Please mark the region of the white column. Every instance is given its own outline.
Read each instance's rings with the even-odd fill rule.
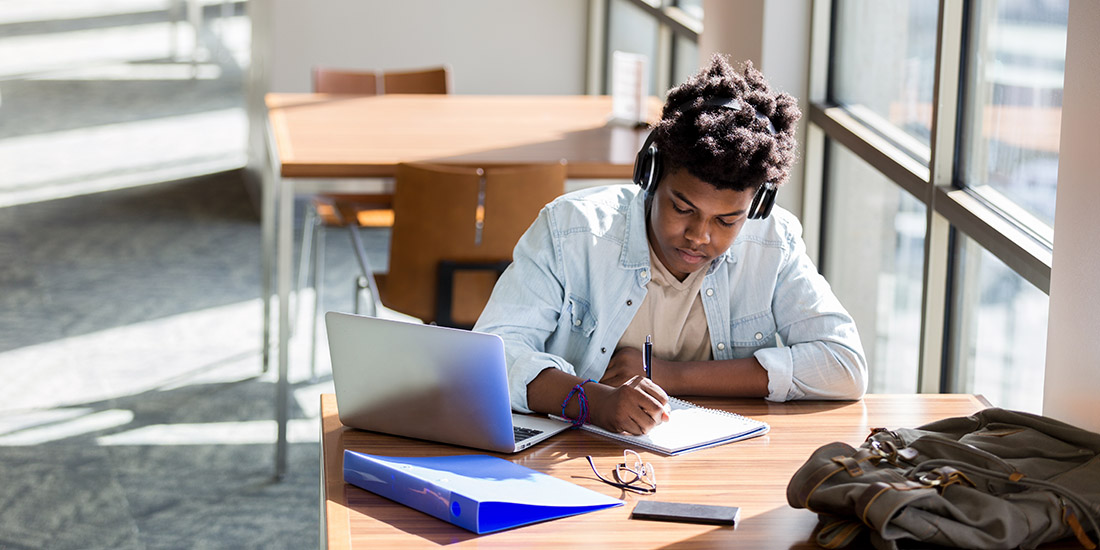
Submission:
[[[1095,97],[1100,88],[1100,43],[1095,38],[1100,35],[1100,2],[1070,2],[1069,11],[1056,210],[1055,240],[1051,278],[1043,414],[1095,431],[1100,431],[1100,315],[1100,247],[1096,246],[1096,235],[1100,233],[1100,187],[1097,180],[1100,168],[1100,104]]]
[[[735,63],[751,60],[757,68],[762,70],[761,62],[764,43],[765,0],[740,0],[733,2],[726,0],[704,0],[704,31],[699,41],[700,66],[704,66],[714,52],[719,52],[730,56],[731,61]]]

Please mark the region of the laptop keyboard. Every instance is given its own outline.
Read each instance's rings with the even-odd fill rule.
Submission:
[[[514,426],[514,430],[515,440],[517,443],[542,433],[542,430],[533,429],[516,426]]]

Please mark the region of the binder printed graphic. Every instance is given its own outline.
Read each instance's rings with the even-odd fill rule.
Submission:
[[[346,482],[479,534],[483,534],[529,524],[623,505],[622,501],[508,461],[487,455],[465,455],[430,457],[394,457],[378,456],[344,450],[344,478]]]

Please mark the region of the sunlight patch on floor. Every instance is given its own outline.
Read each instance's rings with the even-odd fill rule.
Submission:
[[[97,444],[102,446],[123,445],[225,445],[275,444],[278,426],[274,420],[233,422],[153,425],[96,438]],[[288,422],[287,439],[289,443],[319,443],[319,421],[315,419],[296,419]]]
[[[271,384],[271,417],[275,415],[275,368],[261,375],[260,338],[262,303],[257,299],[96,332],[0,353],[0,379],[6,380],[0,389],[0,445],[35,445],[124,427],[135,420],[135,412],[124,409],[126,401],[137,396],[155,400],[155,394],[199,385],[233,383],[253,379]],[[236,422],[154,424],[97,437],[102,445],[155,444],[159,445],[275,443],[277,426],[273,419]],[[318,337],[318,380],[310,384],[308,346],[303,337],[293,341],[289,382],[302,385],[292,389],[289,400],[307,418],[291,420],[288,425],[289,442],[318,442],[319,394],[333,392],[322,325]],[[307,327],[308,314],[303,312],[298,327]],[[306,288],[302,298],[310,300],[313,292]]]
[[[170,384],[237,380],[260,375],[261,301],[257,299],[162,318],[34,345],[0,353],[0,376],[5,382],[0,388],[0,414],[20,410],[37,410],[103,401],[162,388]]]
[[[0,446],[31,446],[74,437],[92,432],[110,429],[131,423],[135,415],[132,411],[115,409],[93,412],[86,408],[52,411],[43,411],[37,415],[27,415],[10,418],[0,418]],[[28,424],[28,416],[38,416],[37,423]],[[53,415],[54,419],[41,418]]]
[[[5,166],[5,176],[0,182],[0,207],[59,198],[172,180],[243,167],[248,160],[241,144],[247,134],[247,118],[243,109],[225,109],[215,111],[11,138],[0,140],[0,165]],[[98,153],[105,149],[128,151],[127,155],[104,156]],[[49,151],[54,162],[43,163],[42,151]]]

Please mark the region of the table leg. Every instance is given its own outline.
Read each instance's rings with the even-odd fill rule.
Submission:
[[[322,439],[319,455],[320,459],[319,476],[319,516],[320,520],[319,524],[319,544],[318,548],[322,550],[327,550],[327,508],[326,504],[327,498],[327,490],[325,476],[325,453],[324,442]],[[324,414],[319,414],[319,433],[324,433]],[[323,410],[323,406],[320,406],[318,410]]]
[[[279,342],[278,347],[278,377],[276,387],[276,417],[278,428],[276,451],[276,477],[281,478],[286,471],[287,451],[288,396],[289,388],[288,374],[289,344],[289,295],[291,274],[292,230],[294,222],[293,215],[294,192],[292,179],[279,182],[279,210],[277,218],[277,251],[275,260],[277,265],[278,321]]]
[[[262,216],[262,257],[263,337],[262,347],[263,371],[267,372],[270,366],[272,278],[275,282],[278,304],[278,321],[277,374],[275,398],[275,413],[277,424],[277,437],[275,453],[275,477],[281,479],[286,472],[287,452],[288,396],[289,391],[288,371],[290,256],[292,247],[293,207],[294,196],[293,179],[284,182],[280,176],[279,159],[273,131],[268,123],[265,134],[268,157],[263,180]]]
[[[280,177],[278,165],[279,161],[273,134],[269,125],[265,125],[265,140],[267,157],[262,174],[261,229],[261,295],[263,303],[262,350],[262,372],[268,372],[270,364],[272,279],[274,274],[273,261],[275,242],[276,208]]]

